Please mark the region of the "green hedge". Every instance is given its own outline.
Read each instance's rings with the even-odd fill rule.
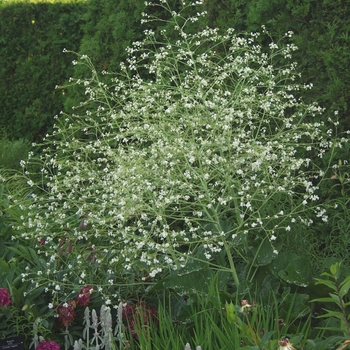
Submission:
[[[25,138],[31,140],[40,139],[53,123],[53,116],[57,114],[63,109],[64,91],[55,89],[55,85],[64,83],[73,73],[71,62],[74,57],[62,53],[63,48],[78,50],[82,36],[81,26],[86,6],[86,3],[73,1],[66,3],[53,3],[9,2],[1,1],[0,6],[0,57],[1,61],[0,76],[0,126],[5,132],[8,138],[13,139]]]
[[[88,55],[93,61],[97,71],[105,70],[111,72],[119,70],[120,65],[127,57],[126,48],[132,44],[132,42],[144,39],[144,29],[150,29],[157,30],[167,25],[158,21],[152,22],[145,24],[141,24],[142,13],[146,11],[145,1],[136,0],[121,0],[117,1],[113,0],[89,0],[87,10],[85,16],[85,23],[83,26],[84,36],[81,43],[80,49],[80,53]],[[153,16],[164,19],[169,18],[169,14],[161,6],[155,6],[147,8],[147,12]],[[172,9],[179,8],[179,0],[167,0]],[[81,66],[76,67],[77,77],[82,78],[78,75]],[[199,28],[196,26],[195,31]]]

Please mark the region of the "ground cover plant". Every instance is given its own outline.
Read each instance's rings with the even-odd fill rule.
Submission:
[[[6,213],[11,215],[11,228],[5,236],[17,244],[11,250],[21,262],[23,269],[19,276],[31,305],[40,294],[43,305],[40,310],[32,309],[36,330],[45,311],[47,333],[34,331],[33,347],[56,346],[39,341],[53,339],[66,348],[159,348],[167,338],[169,346],[181,349],[200,345],[203,349],[228,348],[234,339],[234,348],[259,349],[293,349],[293,343],[307,349],[322,348],[322,343],[308,340],[311,313],[307,289],[312,283],[312,267],[305,256],[299,257],[293,243],[308,244],[304,232],[310,229],[315,221],[328,222],[327,212],[318,195],[320,186],[331,186],[342,165],[336,159],[337,150],[346,146],[347,133],[336,135],[337,115],[326,125],[318,119],[323,111],[316,103],[308,104],[294,96],[312,85],[301,85],[292,54],[296,47],[272,42],[264,48],[255,41],[259,35],[270,35],[263,27],[262,33],[240,34],[231,29],[224,33],[208,28],[189,35],[186,30],[188,23],[192,28],[203,15],[200,1],[183,6],[176,13],[164,0],[161,4],[147,3],[148,7],[163,6],[168,12],[173,31],[156,33],[146,29],[144,41],[134,43],[128,50],[128,59],[115,74],[103,72],[111,81],[102,84],[89,56],[80,56],[72,63],[86,65],[92,72],[90,79],[71,80],[72,84],[83,89],[86,97],[71,113],[59,115],[53,132],[37,145],[42,151],[40,155],[29,154],[29,159],[21,161],[28,187],[18,195],[7,196]],[[4,275],[9,276],[11,255],[4,251],[2,261]],[[174,329],[185,336],[174,338],[169,335]],[[144,21],[155,21],[150,12],[144,14]],[[344,342],[345,334],[333,340],[333,344]],[[215,328],[215,335],[208,338],[208,327]],[[102,305],[101,315],[89,310]],[[323,333],[315,333],[315,339],[322,339]],[[345,286],[339,296],[343,298],[347,292]],[[6,300],[3,310],[11,307]]]

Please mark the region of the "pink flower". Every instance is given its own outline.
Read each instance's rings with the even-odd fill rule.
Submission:
[[[60,350],[60,347],[56,342],[52,341],[41,341],[37,347],[36,346],[36,350]]]
[[[80,306],[86,307],[89,305],[90,301],[90,297],[93,292],[93,287],[91,286],[86,286],[81,289],[79,294],[77,298],[77,305],[82,305]]]
[[[241,306],[242,306],[239,311],[243,313],[245,312],[249,312],[251,310],[252,306],[252,305],[249,304],[249,300],[242,300],[241,302]]]
[[[67,327],[71,325],[76,315],[75,308],[77,303],[73,300],[69,300],[68,302],[60,305],[57,307],[58,315],[57,322],[61,325],[65,327]]]
[[[0,308],[5,306],[9,306],[11,304],[11,300],[10,295],[8,291],[8,289],[4,288],[0,288]]]
[[[39,239],[38,240],[38,244],[42,245],[40,246],[45,246],[46,242],[43,238]]]
[[[124,305],[122,311],[122,317],[123,321],[127,321],[128,326],[126,327],[131,333],[134,338],[138,339],[138,335],[137,335],[135,327],[142,327],[148,325],[152,323],[156,325],[158,324],[158,313],[156,308],[147,304],[143,301],[139,301],[136,305],[128,304]]]
[[[283,339],[280,339],[278,342],[278,343],[280,346],[278,350],[296,350],[293,346],[291,342],[290,342],[288,337],[287,337]]]

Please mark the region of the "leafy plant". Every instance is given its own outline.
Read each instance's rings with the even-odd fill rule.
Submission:
[[[59,116],[55,132],[45,140],[41,171],[42,181],[27,180],[34,192],[33,204],[29,206],[28,219],[16,227],[24,239],[37,238],[43,242],[37,252],[51,257],[47,263],[47,274],[26,276],[54,291],[74,288],[78,285],[93,284],[104,290],[107,299],[114,295],[118,300],[118,291],[110,291],[110,287],[152,283],[161,275],[184,268],[193,260],[211,263],[214,267],[231,273],[237,289],[240,284],[236,264],[266,263],[259,247],[270,246],[269,263],[278,257],[279,242],[312,223],[311,214],[326,218],[323,208],[318,202],[318,187],[326,178],[334,150],[347,139],[332,139],[318,120],[306,123],[305,118],[316,118],[323,110],[315,104],[306,104],[294,97],[293,92],[311,88],[298,85],[295,64],[289,60],[296,46],[271,43],[267,51],[256,43],[257,33],[247,36],[235,34],[233,29],[222,35],[211,29],[201,29],[195,34],[186,33],[187,23],[196,23],[206,12],[186,18],[182,8],[177,14],[163,1],[171,17],[170,22],[179,39],[171,42],[165,30],[160,37],[146,29],[144,42],[135,42],[129,49],[129,57],[119,73],[111,76],[110,84],[102,83],[90,59],[83,54],[75,63],[86,65],[92,70],[92,78],[72,81],[84,89],[87,99],[69,115]],[[312,160],[327,153],[331,155],[326,169],[319,169]],[[145,20],[155,20],[149,14]],[[197,2],[189,7],[201,6]],[[25,166],[33,162],[33,156]],[[257,254],[251,254],[252,246]]]
[[[33,327],[43,336],[51,334],[52,327],[47,319],[49,315],[48,314],[45,300],[40,297],[42,290],[38,289],[36,292],[29,295],[26,292],[29,288],[30,283],[21,283],[21,277],[20,268],[14,260],[8,263],[4,260],[0,259],[0,285],[7,287],[11,302],[8,306],[0,305],[0,335],[1,339],[22,335],[25,337],[25,346],[28,348],[33,339]],[[0,291],[6,289],[0,287]],[[40,319],[40,324],[38,323]]]
[[[4,138],[0,140],[0,168],[14,169],[21,170],[20,163],[21,160],[26,158],[28,154],[31,149],[30,143],[22,139],[14,141],[6,140],[8,139]]]
[[[0,286],[7,289],[11,298],[11,304],[4,308],[0,308],[0,338],[6,338],[21,335],[25,337],[25,347],[29,348],[32,341],[32,332],[36,330],[43,336],[51,334],[52,328],[52,322],[48,321],[50,313],[47,307],[49,300],[45,299],[42,294],[45,289],[43,286],[36,286],[36,290],[32,293],[27,293],[33,288],[33,281],[23,281],[23,274],[30,269],[38,271],[38,267],[43,269],[44,263],[31,246],[32,241],[22,242],[13,227],[23,220],[26,214],[26,204],[32,201],[28,189],[27,180],[20,172],[10,169],[0,169],[0,237],[1,241],[0,252]]]
[[[335,309],[324,309],[325,313],[318,316],[318,318],[324,318],[330,320],[335,319],[339,322],[335,324],[323,326],[322,329],[332,331],[341,332],[343,336],[343,343],[340,349],[345,349],[350,342],[350,329],[348,311],[345,309],[350,306],[350,302],[346,301],[346,295],[348,294],[350,287],[350,276],[346,276],[343,280],[339,280],[341,273],[341,263],[336,263],[330,266],[330,272],[323,272],[322,275],[328,278],[320,278],[316,279],[316,284],[321,285],[325,285],[333,291],[329,295],[329,297],[317,298],[311,301],[322,303],[329,303],[337,308]]]
[[[84,320],[85,328],[83,334],[83,339],[85,340],[79,339],[74,342],[74,350],[89,349],[97,349],[95,348],[104,349],[124,349],[123,342],[123,336],[121,332],[118,335],[120,346],[115,343],[114,333],[112,327],[112,315],[109,307],[102,305],[100,312],[100,318],[94,309],[92,310],[90,316],[90,311],[87,306],[84,313]],[[117,320],[118,323],[122,321],[120,316],[120,321]],[[117,326],[116,330],[120,330],[117,324]],[[120,305],[120,310],[121,312],[122,305]]]

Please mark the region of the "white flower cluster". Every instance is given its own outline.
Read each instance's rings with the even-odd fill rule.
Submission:
[[[296,97],[304,87],[296,83],[297,73],[293,62],[275,68],[274,61],[288,61],[295,46],[280,47],[274,43],[264,49],[256,43],[257,33],[247,37],[236,35],[232,29],[221,35],[215,30],[207,28],[194,34],[184,33],[185,27],[177,25],[174,15],[174,27],[180,31],[180,40],[169,40],[162,46],[153,45],[155,34],[147,31],[145,41],[132,47],[128,61],[109,84],[100,83],[93,67],[91,80],[78,82],[86,89],[86,101],[74,110],[82,113],[60,116],[55,131],[47,139],[47,147],[41,160],[44,192],[36,196],[21,230],[24,239],[36,238],[45,242],[40,248],[41,254],[57,257],[48,261],[48,269],[55,272],[63,261],[71,266],[63,276],[65,282],[72,280],[72,275],[84,281],[86,265],[103,267],[107,271],[106,284],[114,284],[114,271],[146,270],[151,278],[166,269],[178,269],[186,265],[187,258],[201,250],[203,259],[210,259],[226,247],[239,250],[249,237],[268,238],[272,246],[278,235],[292,230],[294,224],[311,224],[305,212],[314,207],[319,216],[327,218],[316,202],[318,185],[325,173],[313,165],[313,158],[321,157],[335,145],[317,117],[323,111],[316,104],[306,105]],[[92,65],[87,56],[81,56],[80,63]]]

